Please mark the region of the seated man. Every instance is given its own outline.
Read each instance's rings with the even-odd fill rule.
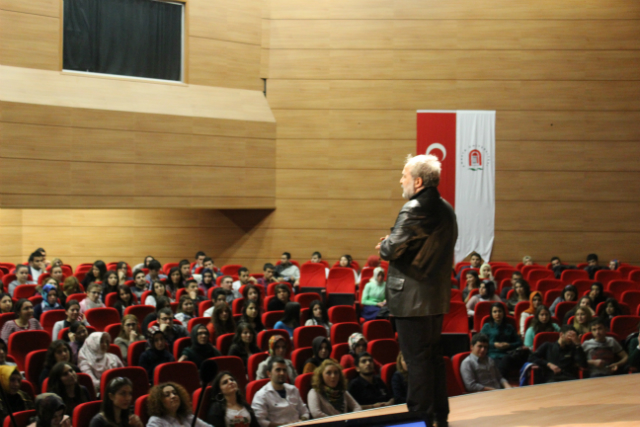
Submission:
[[[251,406],[261,427],[277,427],[286,424],[307,420],[310,416],[309,412],[300,395],[298,389],[294,386],[286,383],[287,377],[287,365],[284,359],[278,356],[270,357],[267,367],[270,380],[266,385],[255,394]]]
[[[38,250],[37,250],[30,254],[28,261],[29,274],[32,276],[32,280],[37,284],[39,276],[45,272],[44,261],[44,257],[42,253]]]
[[[468,392],[472,392],[487,391],[504,388],[511,388],[507,380],[502,377],[493,359],[488,357],[489,339],[486,335],[478,333],[473,336],[471,341],[472,349],[471,354],[462,362],[460,370],[465,388]]]
[[[150,284],[156,281],[165,279],[168,277],[164,274],[159,274],[162,270],[162,266],[159,261],[154,259],[149,262],[148,267],[149,271],[145,278],[146,282]]]
[[[311,263],[320,263],[322,260],[322,256],[320,252],[318,251],[317,251],[313,253],[311,259],[310,258]],[[330,269],[325,267],[325,271],[326,277],[327,279],[329,274]]]
[[[157,323],[160,330],[165,336],[168,348],[172,348],[175,341],[179,338],[190,336],[185,326],[180,325],[173,323],[174,315],[170,307],[165,307],[157,312]]]
[[[234,300],[238,298],[243,298],[239,291],[235,288],[232,276],[224,276],[221,281],[220,287],[225,291],[226,295],[226,300],[227,304],[231,307]]]
[[[562,264],[562,263],[559,257],[555,256],[550,259],[551,267],[552,271],[554,272],[554,276],[556,279],[560,279],[561,277],[562,272],[566,270],[575,269],[576,267],[574,266]]]
[[[132,293],[136,295],[140,302],[142,295],[144,291],[149,290],[151,286],[150,282],[147,282],[144,271],[142,270],[135,270],[133,274],[134,286],[131,287]]]
[[[587,356],[587,362],[589,366],[590,377],[606,376],[622,372],[628,358],[627,354],[615,338],[606,336],[606,328],[604,322],[599,318],[597,318],[590,323],[590,328],[593,338],[584,342],[582,347]],[[620,360],[615,361],[616,357]]]
[[[269,311],[283,311],[286,305],[290,300],[291,296],[289,287],[285,284],[278,284],[275,290],[276,294],[276,298],[273,298],[269,301],[267,309]]]
[[[508,292],[512,289],[515,289],[515,285],[518,280],[522,280],[524,278],[521,272],[520,271],[516,271],[512,273],[512,274],[510,282],[511,282],[511,286],[504,286],[500,292],[500,296],[502,300],[507,300],[507,296]],[[501,285],[498,283],[496,283],[496,287],[497,286]]]
[[[195,274],[196,269],[200,267],[204,267],[204,261],[206,257],[206,254],[202,251],[198,251],[195,256],[195,263],[193,267],[191,269],[191,274]]]
[[[215,305],[219,302],[227,302],[227,294],[226,290],[220,287],[215,289],[214,290],[211,296],[212,306],[205,310],[204,314],[201,315],[205,317],[210,317],[213,313]],[[230,305],[230,303],[226,303]]]
[[[375,376],[375,364],[372,356],[367,352],[362,352],[357,355],[355,361],[356,370],[360,375],[349,382],[348,391],[363,409],[369,409],[392,405],[394,402],[392,395],[386,385],[379,376]]]
[[[558,341],[553,343],[545,342],[531,355],[530,360],[542,369],[543,382],[557,382],[578,379],[578,367],[587,368],[586,356],[580,344],[576,330],[570,325],[563,325],[560,330],[560,335]]]
[[[480,269],[480,268],[483,263],[483,261],[480,255],[476,252],[472,252],[470,257],[470,261],[469,265],[463,265],[460,269],[456,277],[459,283],[460,281],[460,275],[462,271],[466,268],[471,268]]]
[[[290,283],[295,286],[298,286],[300,277],[300,270],[295,264],[291,263],[291,254],[288,252],[284,252],[281,256],[281,262],[276,268],[276,276],[281,280],[286,281]]]
[[[204,270],[205,269],[209,269],[214,272],[214,278],[218,277],[222,274],[221,273],[217,268],[214,263],[213,259],[209,257],[205,257],[203,263]]]
[[[241,267],[238,271],[239,280],[232,283],[233,289],[237,291],[243,286],[250,284],[254,284],[254,285],[258,283],[256,278],[250,276],[248,267]]]
[[[263,274],[264,274],[262,278],[257,279],[257,284],[263,286],[263,295],[266,295],[267,287],[268,289],[269,284],[277,282],[274,275],[276,269],[274,265],[270,263],[266,263],[263,267]]]
[[[596,272],[600,270],[605,270],[609,268],[603,266],[599,266],[599,262],[597,254],[592,253],[588,255],[586,260],[587,260],[588,265],[583,269],[588,272],[589,276],[590,279],[594,279],[595,275]]]

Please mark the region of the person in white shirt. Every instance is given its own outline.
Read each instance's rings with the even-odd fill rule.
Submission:
[[[238,291],[242,286],[250,284],[250,283],[256,285],[258,280],[249,275],[249,271],[247,267],[241,267],[238,271],[239,280],[233,282],[233,290]]]
[[[281,263],[276,267],[276,271],[275,273],[277,277],[283,280],[291,283],[296,287],[299,283],[300,275],[300,271],[298,267],[290,261],[291,259],[291,254],[288,252],[284,252],[281,256]]]
[[[29,266],[29,274],[31,274],[33,281],[37,284],[39,276],[44,272],[44,258],[43,254],[39,251],[35,251],[30,255],[28,260]]]
[[[253,397],[252,408],[261,427],[277,427],[282,425],[306,420],[310,417],[309,412],[301,397],[297,388],[286,383],[287,375],[287,366],[285,361],[280,357],[271,357],[268,369],[270,381]]]

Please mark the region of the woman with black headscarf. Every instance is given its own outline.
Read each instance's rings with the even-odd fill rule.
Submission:
[[[328,338],[320,336],[313,338],[312,344],[313,356],[306,361],[303,369],[303,373],[309,373],[314,372],[315,369],[321,365],[323,361],[329,359],[331,354],[332,348],[331,344]]]
[[[167,349],[167,342],[165,336],[158,326],[153,326],[149,328],[148,337],[150,348],[141,354],[139,361],[139,365],[147,371],[150,384],[153,384],[154,375],[154,371],[157,366],[163,363],[174,362],[175,360],[172,354]]]
[[[35,400],[36,420],[27,427],[49,427],[53,426],[66,427],[71,427],[71,420],[68,415],[65,415],[65,404],[59,396],[53,393],[42,393]]]
[[[198,324],[193,327],[191,334],[191,346],[184,349],[181,356],[178,361],[190,361],[196,364],[199,370],[202,363],[209,358],[221,356],[221,353],[210,343],[210,334],[205,325]]]
[[[606,298],[604,294],[604,288],[601,282],[592,282],[591,289],[588,295],[591,299],[592,303],[591,304],[591,308],[595,311],[600,303],[605,302]]]

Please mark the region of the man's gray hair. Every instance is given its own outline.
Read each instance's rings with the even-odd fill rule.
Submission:
[[[416,156],[408,155],[405,165],[405,167],[409,167],[409,171],[414,179],[419,177],[422,178],[424,187],[437,187],[439,183],[441,171],[441,163],[435,155],[418,155]]]

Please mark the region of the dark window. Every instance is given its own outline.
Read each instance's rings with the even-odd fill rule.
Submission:
[[[168,80],[180,81],[182,77],[184,3],[146,0],[64,0],[63,69],[77,71]]]

